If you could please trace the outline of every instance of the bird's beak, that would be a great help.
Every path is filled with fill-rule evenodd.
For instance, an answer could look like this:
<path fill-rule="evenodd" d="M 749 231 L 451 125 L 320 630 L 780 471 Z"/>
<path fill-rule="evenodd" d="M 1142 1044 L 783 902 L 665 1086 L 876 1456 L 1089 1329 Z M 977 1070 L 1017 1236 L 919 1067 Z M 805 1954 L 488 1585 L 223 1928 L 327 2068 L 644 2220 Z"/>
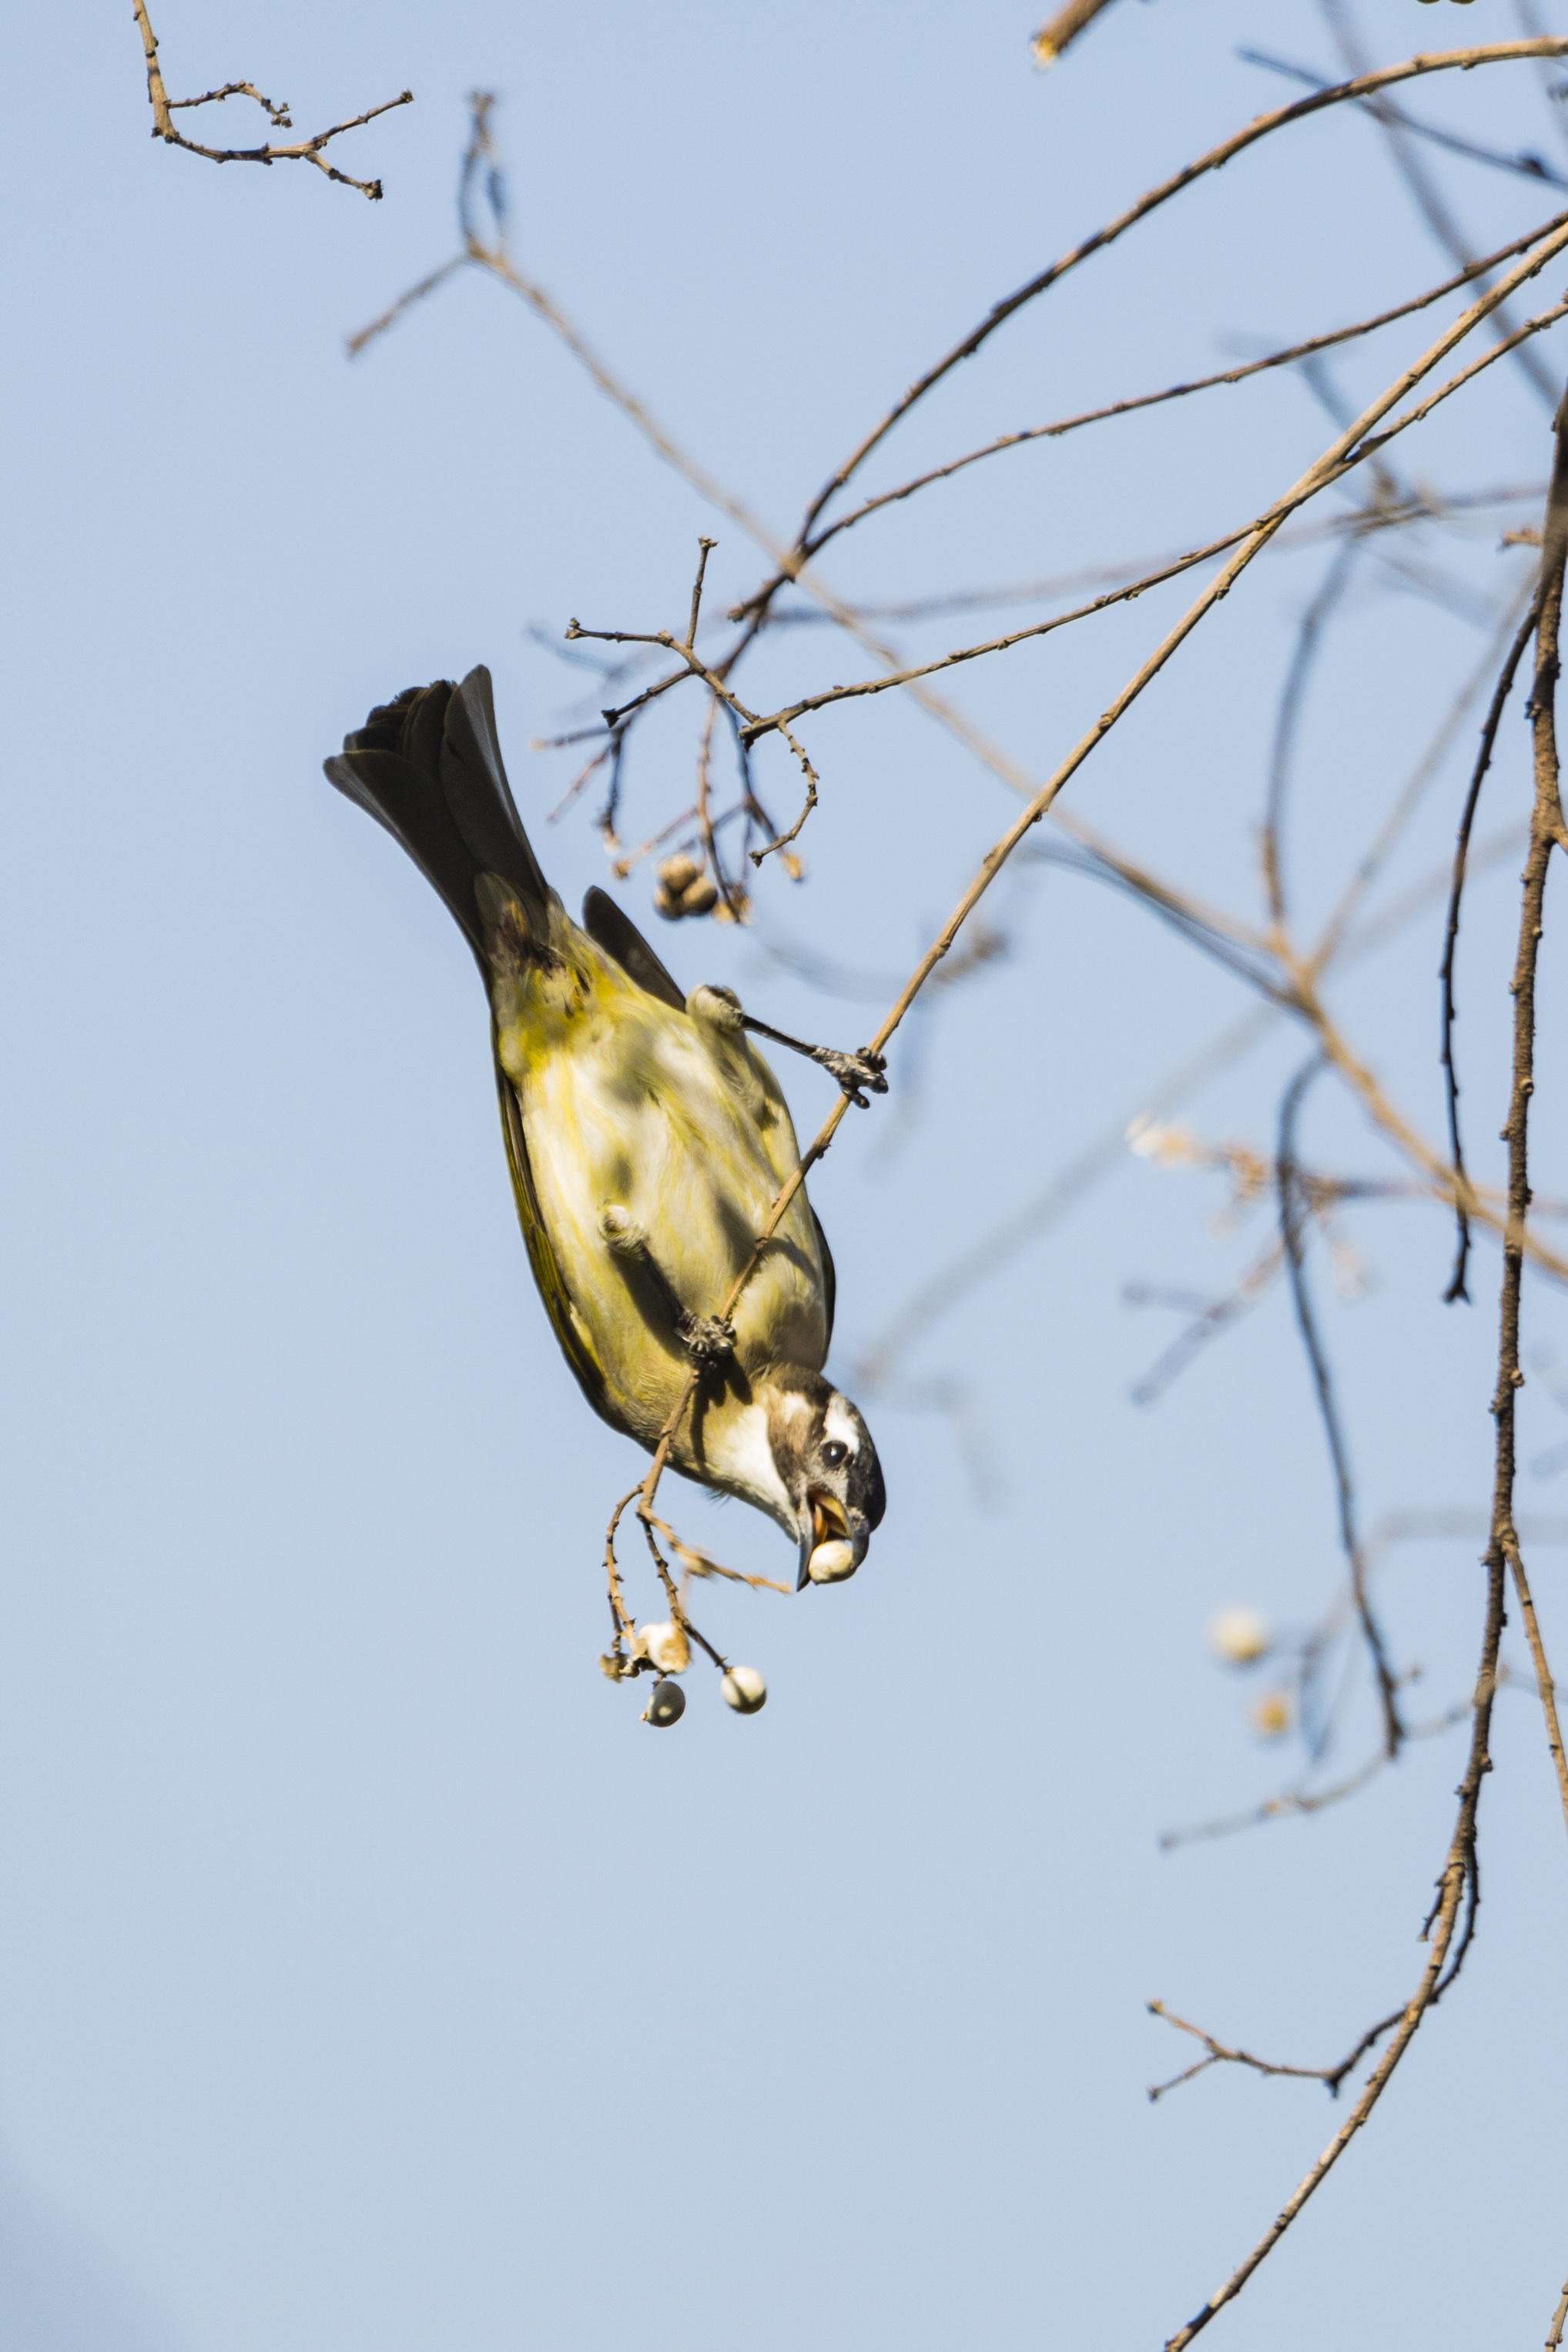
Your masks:
<path fill-rule="evenodd" d="M 822 1581 L 840 1581 L 856 1572 L 868 1547 L 870 1530 L 862 1513 L 847 1513 L 837 1498 L 822 1487 L 808 1487 L 801 1528 L 797 1590 L 803 1590 L 813 1580 L 809 1568 L 815 1552 L 822 1546 L 844 1547 L 843 1564 Z"/>

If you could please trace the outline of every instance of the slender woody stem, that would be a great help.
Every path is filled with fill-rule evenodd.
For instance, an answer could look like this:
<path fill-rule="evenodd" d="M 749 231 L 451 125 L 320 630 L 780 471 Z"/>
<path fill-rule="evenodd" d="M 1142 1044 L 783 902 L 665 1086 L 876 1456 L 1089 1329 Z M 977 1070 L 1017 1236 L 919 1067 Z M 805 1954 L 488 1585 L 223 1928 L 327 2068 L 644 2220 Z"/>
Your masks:
<path fill-rule="evenodd" d="M 1534 1087 L 1535 989 L 1544 916 L 1544 895 L 1552 851 L 1563 837 L 1555 708 L 1565 557 L 1568 553 L 1568 404 L 1558 411 L 1556 458 L 1545 520 L 1534 685 L 1531 706 L 1534 742 L 1535 789 L 1514 979 L 1514 1083 L 1504 1136 L 1509 1150 L 1508 1219 L 1505 1234 L 1499 1382 L 1493 1408 L 1498 1423 L 1498 1466 L 1493 1518 L 1493 1547 L 1511 1570 L 1534 1662 L 1564 1818 L 1568 1823 L 1568 1778 L 1554 1691 L 1513 1518 L 1515 1403 L 1523 1378 L 1520 1364 L 1520 1324 L 1524 1229 L 1531 1201 L 1528 1154 L 1529 1112 Z"/>
<path fill-rule="evenodd" d="M 1568 38 L 1550 37 L 1413 57 L 1400 64 L 1362 76 L 1258 118 L 1138 200 L 1121 215 L 993 307 L 981 323 L 914 383 L 828 480 L 807 510 L 799 535 L 804 542 L 821 510 L 907 413 L 957 365 L 973 355 L 1005 320 L 1092 255 L 1109 246 L 1153 210 L 1274 131 L 1328 107 L 1428 73 L 1484 64 L 1568 55 Z"/>
<path fill-rule="evenodd" d="M 1462 896 L 1466 882 L 1469 845 L 1482 783 L 1490 763 L 1498 730 L 1525 647 L 1533 635 L 1539 614 L 1539 593 L 1532 601 L 1505 660 L 1487 717 L 1458 834 L 1448 906 L 1444 959 L 1440 971 L 1442 992 L 1442 1030 L 1441 1060 L 1445 1074 L 1451 1161 L 1454 1170 L 1457 1231 L 1456 1260 L 1444 1303 L 1468 1299 L 1466 1279 L 1471 1242 L 1469 1186 L 1464 1160 L 1458 1109 L 1459 1087 L 1453 1057 L 1453 1028 L 1456 1018 L 1455 971 Z"/>
<path fill-rule="evenodd" d="M 1515 1001 L 1512 1093 L 1504 1137 L 1509 1146 L 1508 1213 L 1504 1236 L 1498 1380 L 1492 1407 L 1497 1430 L 1484 1621 L 1468 1762 L 1459 1790 L 1459 1809 L 1428 1927 L 1429 1959 L 1396 2032 L 1350 2116 L 1247 2256 L 1189 2323 L 1167 2341 L 1166 2352 L 1183 2351 L 1238 2292 L 1282 2237 L 1365 2122 L 1425 2017 L 1462 1962 L 1473 1927 L 1478 1894 L 1476 1826 L 1481 1780 L 1490 1769 L 1489 1727 L 1496 1692 L 1508 1562 L 1519 1547 L 1513 1518 L 1516 1395 L 1523 1377 L 1520 1368 L 1520 1303 L 1529 1201 L 1528 1114 L 1533 1086 L 1534 990 L 1546 877 L 1552 849 L 1562 835 L 1554 715 L 1564 554 L 1568 550 L 1568 459 L 1560 409 L 1553 474 L 1543 532 L 1542 581 L 1531 713 L 1535 729 L 1535 796 L 1512 991 Z M 1444 1977 L 1467 1887 L 1471 1900 L 1450 1973 Z"/>
<path fill-rule="evenodd" d="M 1326 1065 L 1315 1055 L 1298 1075 L 1287 1091 L 1281 1109 L 1277 1169 L 1280 1228 L 1299 1327 L 1310 1370 L 1334 1476 L 1340 1538 L 1349 1571 L 1355 1609 L 1373 1663 L 1383 1715 L 1385 1755 L 1393 1761 L 1405 1736 L 1397 1704 L 1397 1687 L 1380 1626 L 1373 1612 L 1367 1590 L 1364 1549 L 1358 1530 L 1350 1456 L 1326 1355 L 1321 1343 L 1306 1280 L 1301 1232 L 1305 1209 L 1301 1174 L 1296 1160 L 1295 1129 L 1300 1106 L 1308 1087 Z"/>
<path fill-rule="evenodd" d="M 1358 450 L 1376 425 L 1525 277 L 1532 275 L 1568 243 L 1565 226 L 1463 314 L 1431 347 L 1344 430 L 1292 488 L 1248 530 L 1243 542 L 991 849 L 937 938 L 920 961 L 866 1050 L 881 1055 L 932 972 L 951 950 L 967 919 L 1029 830 L 1044 817 L 1064 787 L 1209 612 L 1227 595 L 1232 586 L 1297 508 L 1339 477 L 1348 454 Z M 719 1314 L 731 1321 L 736 1304 L 810 1169 L 825 1155 L 849 1105 L 842 1093 L 817 1135 L 780 1190 Z M 676 1435 L 691 1401 L 698 1374 L 691 1369 L 658 1438 L 641 1491 L 639 1516 L 650 1507 Z M 647 641 L 666 644 L 732 709 L 742 709 L 721 679 L 665 632 Z M 1342 1045 L 1336 1053 L 1320 1004 L 1315 1013 L 1325 1032 L 1325 1050 L 1343 1069 L 1360 1071 Z M 574 622 L 567 633 L 620 637 L 631 633 L 581 632 Z M 1431 1158 L 1413 1137 L 1408 1141 L 1425 1161 Z"/>

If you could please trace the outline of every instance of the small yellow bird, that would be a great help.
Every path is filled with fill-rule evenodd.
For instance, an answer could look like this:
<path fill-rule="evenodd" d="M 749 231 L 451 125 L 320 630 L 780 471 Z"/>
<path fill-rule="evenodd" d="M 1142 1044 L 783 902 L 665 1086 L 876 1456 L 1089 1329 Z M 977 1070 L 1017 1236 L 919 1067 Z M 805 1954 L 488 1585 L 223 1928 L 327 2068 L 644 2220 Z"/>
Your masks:
<path fill-rule="evenodd" d="M 857 1570 L 886 1507 L 875 1444 L 858 1409 L 821 1375 L 833 1328 L 835 1271 L 821 1227 L 800 1189 L 742 1294 L 731 1326 L 715 1319 L 771 1206 L 800 1157 L 791 1118 L 773 1072 L 749 1042 L 748 1030 L 797 1045 L 746 1015 L 731 990 L 705 985 L 685 997 L 638 931 L 603 890 L 589 889 L 579 926 L 544 880 L 515 809 L 499 749 L 489 672 L 479 667 L 458 687 L 441 680 L 376 709 L 324 768 L 329 780 L 392 833 L 439 893 L 473 950 L 489 993 L 502 1125 L 516 1202 L 536 1283 L 559 1342 L 591 1405 L 615 1428 L 652 1451 L 695 1363 L 699 1381 L 669 1458 L 682 1475 L 762 1509 L 799 1544 L 799 1584 L 837 1581 Z M 879 1058 L 797 1046 L 832 1069 L 847 1090 L 885 1087 Z"/>

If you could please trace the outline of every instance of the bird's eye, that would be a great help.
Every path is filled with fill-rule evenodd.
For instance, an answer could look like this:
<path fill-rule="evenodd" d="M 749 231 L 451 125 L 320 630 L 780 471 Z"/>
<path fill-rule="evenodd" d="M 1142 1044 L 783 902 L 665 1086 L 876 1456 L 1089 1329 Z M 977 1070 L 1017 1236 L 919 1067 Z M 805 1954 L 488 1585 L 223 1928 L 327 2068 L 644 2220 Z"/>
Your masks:
<path fill-rule="evenodd" d="M 824 1464 L 831 1467 L 837 1467 L 846 1459 L 847 1448 L 842 1442 L 831 1441 L 821 1447 L 821 1458 Z"/>

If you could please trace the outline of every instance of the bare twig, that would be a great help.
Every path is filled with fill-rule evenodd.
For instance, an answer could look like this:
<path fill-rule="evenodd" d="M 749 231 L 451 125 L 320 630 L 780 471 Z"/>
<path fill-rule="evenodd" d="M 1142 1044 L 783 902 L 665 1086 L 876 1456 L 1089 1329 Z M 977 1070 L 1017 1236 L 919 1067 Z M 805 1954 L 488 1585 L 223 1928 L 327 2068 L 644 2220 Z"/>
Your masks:
<path fill-rule="evenodd" d="M 1181 2352 L 1233 2298 L 1285 2233 L 1367 2118 L 1426 2015 L 1461 1965 L 1473 1930 L 1479 1895 L 1475 1828 L 1482 1778 L 1490 1766 L 1488 1739 L 1497 1685 L 1507 1564 L 1519 1545 L 1513 1519 L 1516 1395 L 1523 1377 L 1520 1365 L 1520 1307 L 1529 1200 L 1528 1118 L 1533 1083 L 1534 994 L 1547 872 L 1552 849 L 1563 836 L 1554 716 L 1564 558 L 1568 551 L 1568 449 L 1560 409 L 1552 491 L 1547 507 L 1532 713 L 1535 730 L 1535 796 L 1512 992 L 1515 1002 L 1512 1090 L 1505 1135 L 1509 1150 L 1509 1197 L 1500 1318 L 1499 1371 L 1492 1408 L 1497 1430 L 1490 1538 L 1485 1557 L 1487 1597 L 1468 1764 L 1459 1792 L 1459 1811 L 1427 1928 L 1431 1945 L 1427 1964 L 1390 2043 L 1349 2118 L 1257 2244 L 1192 2321 L 1170 2338 L 1165 2352 Z M 1468 1891 L 1468 1904 L 1456 1948 L 1461 1906 Z"/>
<path fill-rule="evenodd" d="M 1565 559 L 1568 555 L 1568 405 L 1565 402 L 1557 417 L 1557 456 L 1542 531 L 1543 546 L 1534 684 L 1531 705 L 1534 740 L 1534 798 L 1512 992 L 1514 1002 L 1513 1089 L 1504 1135 L 1509 1153 L 1509 1223 L 1504 1243 L 1499 1381 L 1493 1408 L 1497 1420 L 1497 1470 L 1491 1551 L 1500 1563 L 1506 1557 L 1518 1592 L 1539 1684 L 1565 1823 L 1568 1820 L 1568 1777 L 1555 1696 L 1513 1517 L 1516 1396 L 1524 1381 L 1520 1363 L 1520 1316 L 1524 1228 L 1531 1200 L 1528 1152 L 1529 1114 L 1534 1088 L 1535 991 L 1548 872 L 1554 846 L 1565 845 L 1555 715 Z"/>
<path fill-rule="evenodd" d="M 1503 1622 L 1503 1581 L 1500 1561 L 1490 1566 L 1468 1760 L 1459 1790 L 1459 1809 L 1438 1884 L 1438 1895 L 1428 1922 L 1429 1953 L 1418 1984 L 1401 2014 L 1391 2041 L 1349 2116 L 1249 2252 L 1194 2317 L 1167 2341 L 1165 2352 L 1182 2352 L 1239 2293 L 1285 2234 L 1367 2120 L 1427 2012 L 1434 2007 L 1462 1962 L 1473 1928 L 1477 1898 L 1475 1831 L 1480 1788 L 1489 1763 L 1488 1742 L 1497 1685 L 1499 1651 Z M 1467 1894 L 1470 1897 L 1462 1932 L 1459 1915 Z"/>
<path fill-rule="evenodd" d="M 1369 848 L 1359 860 L 1321 935 L 1310 962 L 1314 972 L 1321 971 L 1338 952 L 1352 917 L 1387 859 L 1444 761 L 1470 707 L 1501 659 L 1521 614 L 1533 596 L 1533 580 L 1528 581 L 1501 615 L 1493 639 L 1474 671 L 1463 681 L 1398 793 Z"/>
<path fill-rule="evenodd" d="M 1277 995 L 1231 1025 L 1105 1129 L 1023 1207 L 1012 1213 L 921 1288 L 857 1365 L 857 1379 L 868 1393 L 888 1387 L 895 1366 L 929 1328 L 1039 1237 L 1052 1230 L 1102 1178 L 1125 1161 L 1128 1134 L 1139 1117 L 1164 1118 L 1259 1042 L 1285 1013 L 1298 1009 Z M 1341 938 L 1330 956 L 1320 948 L 1313 959 L 1314 972 L 1336 958 L 1346 967 L 1379 948 L 1445 895 L 1449 874 L 1446 866 L 1434 871 L 1371 921 Z M 1523 838 L 1521 829 L 1510 826 L 1481 844 L 1469 859 L 1472 873 L 1491 867 L 1516 853 Z M 1434 1183 L 1432 1197 L 1452 1197 Z"/>
<path fill-rule="evenodd" d="M 1036 62 L 1042 69 L 1054 63 L 1099 15 L 1111 4 L 1111 0 L 1068 0 L 1033 36 L 1031 46 Z"/>
<path fill-rule="evenodd" d="M 1383 1743 L 1356 1769 L 1337 1781 L 1314 1790 L 1303 1785 L 1281 1790 L 1244 1811 L 1163 1832 L 1158 1841 L 1161 1851 L 1173 1851 L 1187 1844 L 1223 1838 L 1278 1820 L 1315 1814 L 1354 1796 L 1389 1767 L 1391 1759 L 1386 1745 Z M 1468 1702 L 1447 1708 L 1432 1720 L 1405 1726 L 1405 1743 L 1436 1737 L 1462 1722 L 1472 1711 Z"/>
<path fill-rule="evenodd" d="M 1136 560 L 1083 567 L 1070 573 L 895 601 L 860 601 L 851 610 L 862 621 L 916 622 L 965 611 L 1043 602 L 1101 583 L 1126 585 L 1180 559 L 1181 550 Z M 1394 506 L 1359 506 L 1281 532 L 1273 546 L 1281 552 L 1353 533 L 1398 530 L 1424 520 L 1444 521 L 1469 512 L 1539 499 L 1542 484 L 1441 496 L 1422 488 Z M 829 625 L 835 617 L 828 610 L 775 606 L 769 611 L 769 627 Z M 731 618 L 748 608 L 735 607 Z"/>
<path fill-rule="evenodd" d="M 974 353 L 1006 320 L 1094 254 L 1103 250 L 1162 205 L 1277 130 L 1334 105 L 1431 73 L 1531 58 L 1568 56 L 1568 37 L 1551 37 L 1416 56 L 1261 116 L 1146 194 L 1121 215 L 992 307 L 984 319 L 921 377 L 892 406 L 829 478 L 807 509 L 797 541 L 804 545 L 818 515 L 911 408 L 953 369 Z"/>
<path fill-rule="evenodd" d="M 969 662 L 1049 635 L 1071 623 L 1134 597 L 1261 533 L 1260 546 L 1274 536 L 1289 514 L 1375 455 L 1511 350 L 1518 340 L 1542 332 L 1568 315 L 1568 299 L 1516 330 L 1516 334 L 1455 374 L 1423 402 L 1373 435 L 1364 417 L 1342 436 L 1334 449 L 1273 509 L 1178 559 L 1152 575 L 1111 592 L 1076 610 L 901 670 L 804 697 L 776 712 L 748 719 L 745 730 L 749 742 L 812 711 L 902 687 Z M 1403 378 L 1399 386 L 1376 404 L 1376 422 L 1512 291 L 1536 273 L 1568 243 L 1568 228 L 1563 228 L 1462 316 Z"/>
<path fill-rule="evenodd" d="M 157 43 L 144 0 L 132 0 L 133 13 L 142 38 L 149 98 L 153 115 L 153 136 L 216 163 L 242 162 L 268 165 L 283 161 L 301 161 L 314 165 L 331 180 L 354 188 L 374 201 L 383 198 L 382 181 L 361 181 L 324 162 L 322 150 L 334 139 L 413 100 L 411 90 L 296 144 L 219 149 L 187 139 L 173 123 L 173 112 L 244 95 L 263 108 L 274 127 L 292 128 L 286 102 L 276 106 L 250 82 L 231 82 L 190 100 L 169 100 L 162 75 Z"/>
<path fill-rule="evenodd" d="M 965 921 L 1028 831 L 1046 814 L 1064 787 L 1207 614 L 1218 604 L 1295 509 L 1337 476 L 1347 456 L 1471 327 L 1510 289 L 1519 273 L 1533 274 L 1568 237 L 1567 226 L 1459 320 L 1357 418 L 1281 500 L 1252 527 L 1241 547 L 1183 615 L 990 851 L 935 940 L 919 962 L 866 1051 L 881 1055 L 933 971 L 948 954 Z M 727 1321 L 777 1227 L 810 1170 L 829 1148 L 850 1100 L 841 1093 L 817 1135 L 781 1189 L 718 1313 Z M 638 1516 L 647 1513 L 699 1377 L 692 1368 L 658 1437 L 642 1490 Z M 656 639 L 678 652 L 733 709 L 744 708 L 710 670 L 665 632 Z M 1381 1101 L 1381 1090 L 1334 1036 L 1339 1059 Z M 1318 1024 L 1326 1034 L 1332 1028 L 1319 1001 L 1315 1007 Z M 632 633 L 584 633 L 574 623 L 568 634 L 598 634 L 619 639 Z"/>
<path fill-rule="evenodd" d="M 1375 100 L 1365 109 L 1379 121 L 1392 156 L 1435 238 L 1458 265 L 1472 259 L 1466 243 L 1416 146 L 1415 140 L 1397 110 Z M 1342 0 L 1319 0 L 1320 9 L 1328 23 L 1348 68 L 1358 75 L 1364 71 L 1365 53 Z M 1549 374 L 1535 352 L 1519 350 L 1519 366 L 1540 395 L 1554 407 L 1557 397 Z M 1500 340 L 1510 332 L 1507 313 L 1500 310 L 1489 331 Z"/>
<path fill-rule="evenodd" d="M 1471 1239 L 1468 1208 L 1468 1181 L 1465 1167 L 1458 1108 L 1459 1087 L 1453 1055 L 1453 1026 L 1458 1016 L 1455 992 L 1456 955 L 1470 839 L 1483 781 L 1490 764 L 1500 723 L 1524 650 L 1535 630 L 1539 602 L 1534 598 L 1507 655 L 1482 730 L 1479 748 L 1464 804 L 1456 845 L 1440 976 L 1442 998 L 1441 1062 L 1445 1072 L 1450 1151 L 1456 1180 L 1457 1250 L 1454 1266 L 1444 1301 L 1468 1300 L 1467 1275 Z"/>
<path fill-rule="evenodd" d="M 1343 2060 L 1332 2067 L 1309 2068 L 1264 2061 L 1243 2050 L 1224 2044 L 1203 2030 L 1173 2013 L 1161 2000 L 1150 2000 L 1146 2005 L 1150 2012 L 1201 2042 L 1210 2054 L 1167 2082 L 1148 2089 L 1151 2103 L 1218 2063 L 1235 2063 L 1264 2075 L 1321 2081 L 1336 2099 L 1343 2083 L 1363 2055 L 1399 2022 L 1403 2011 L 1395 2011 L 1367 2031 Z"/>
<path fill-rule="evenodd" d="M 1242 365 L 1110 404 L 1045 425 L 1002 435 L 982 446 L 870 499 L 826 525 L 804 544 L 805 560 L 814 559 L 829 542 L 876 512 L 999 453 L 1045 438 L 1057 438 L 1095 424 L 1178 400 L 1212 388 L 1233 385 L 1368 334 L 1428 307 L 1527 247 L 1561 223 L 1561 215 L 1479 261 L 1469 264 L 1438 286 L 1375 316 L 1308 340 Z M 883 607 L 885 618 L 925 617 L 924 606 Z M 777 582 L 758 591 L 758 600 L 766 600 Z M 943 600 L 943 609 L 953 609 L 953 600 Z M 735 608 L 731 617 L 739 618 L 745 608 Z"/>
<path fill-rule="evenodd" d="M 1564 2326 L 1568 2322 L 1568 2283 L 1565 2283 L 1561 2298 L 1554 2314 L 1550 2332 L 1545 2346 L 1545 2352 L 1558 2352 L 1563 2341 Z"/>
<path fill-rule="evenodd" d="M 1278 1275 L 1283 1259 L 1280 1247 L 1274 1244 L 1245 1270 L 1229 1292 L 1217 1300 L 1198 1304 L 1192 1320 L 1130 1391 L 1131 1401 L 1142 1408 L 1154 1403 L 1201 1350 L 1224 1333 L 1261 1300 Z M 1140 1286 L 1129 1286 L 1123 1295 L 1129 1304 L 1158 1303 Z"/>
<path fill-rule="evenodd" d="M 1279 932 L 1287 919 L 1281 842 L 1286 796 L 1297 729 L 1306 687 L 1326 625 L 1348 588 L 1359 546 L 1354 539 L 1342 541 L 1302 617 L 1279 704 L 1273 741 L 1261 853 L 1271 923 Z"/>
<path fill-rule="evenodd" d="M 406 291 L 375 319 L 345 339 L 348 356 L 355 357 L 373 341 L 390 327 L 403 312 L 427 296 L 467 262 L 468 255 L 458 254 L 448 258 Z"/>
<path fill-rule="evenodd" d="M 1287 1090 L 1281 1108 L 1277 1171 L 1280 1229 L 1298 1323 L 1311 1374 L 1334 1478 L 1340 1537 L 1362 1630 L 1373 1667 L 1383 1715 L 1384 1748 L 1393 1761 L 1405 1735 L 1397 1703 L 1397 1685 L 1367 1590 L 1364 1558 L 1357 1525 L 1354 1488 L 1347 1444 L 1330 1368 L 1318 1329 L 1306 1279 L 1301 1233 L 1303 1215 L 1302 1186 L 1296 1160 L 1295 1129 L 1302 1099 L 1324 1065 L 1316 1055 L 1298 1075 Z"/>
<path fill-rule="evenodd" d="M 1396 126 L 1401 131 L 1485 165 L 1558 187 L 1568 187 L 1568 179 L 1550 167 L 1538 155 L 1524 152 L 1510 152 L 1485 146 L 1415 117 L 1390 100 L 1362 100 L 1363 109 L 1380 121 Z M 1243 48 L 1237 53 L 1243 60 L 1320 90 L 1331 87 L 1330 79 L 1290 62 L 1251 48 Z"/>

